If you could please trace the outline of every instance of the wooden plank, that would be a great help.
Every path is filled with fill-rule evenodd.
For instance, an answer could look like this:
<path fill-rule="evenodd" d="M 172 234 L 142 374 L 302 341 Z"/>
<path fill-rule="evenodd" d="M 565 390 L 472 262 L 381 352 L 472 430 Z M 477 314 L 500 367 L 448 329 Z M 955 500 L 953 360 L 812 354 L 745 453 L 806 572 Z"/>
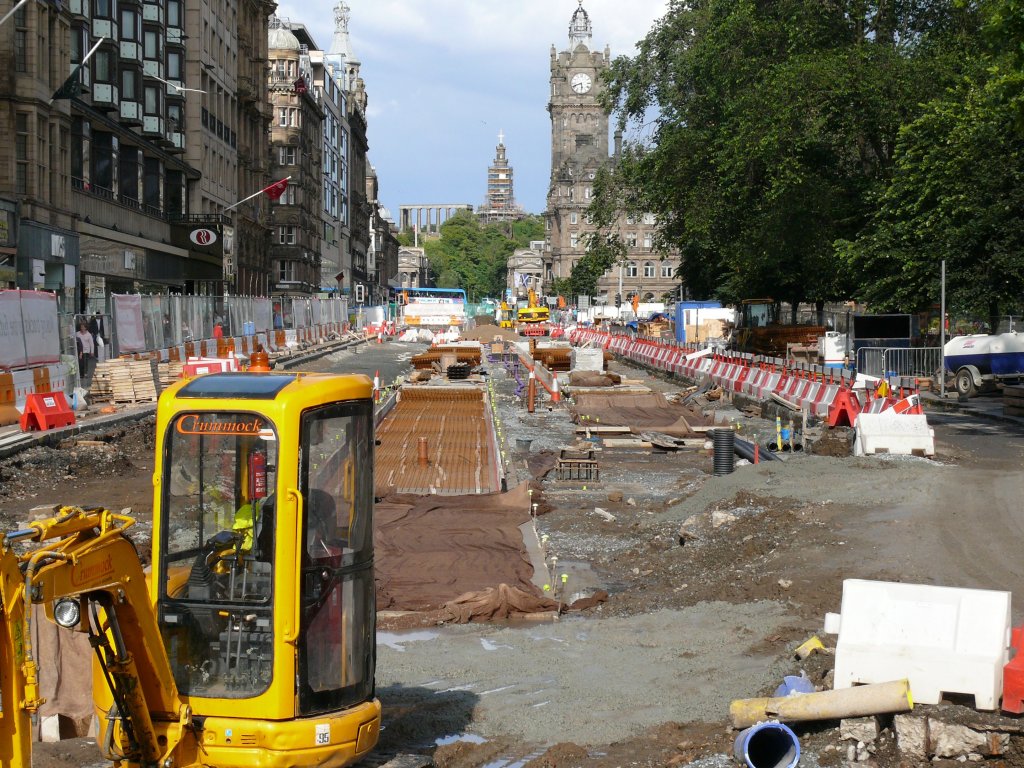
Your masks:
<path fill-rule="evenodd" d="M 576 433 L 584 433 L 588 432 L 592 434 L 615 434 L 630 433 L 631 429 L 629 426 L 624 426 L 602 425 L 594 423 L 583 426 L 577 425 L 576 429 Z"/>
<path fill-rule="evenodd" d="M 614 438 L 603 438 L 603 446 L 611 448 L 626 448 L 649 449 L 653 447 L 652 442 L 636 439 Z"/>

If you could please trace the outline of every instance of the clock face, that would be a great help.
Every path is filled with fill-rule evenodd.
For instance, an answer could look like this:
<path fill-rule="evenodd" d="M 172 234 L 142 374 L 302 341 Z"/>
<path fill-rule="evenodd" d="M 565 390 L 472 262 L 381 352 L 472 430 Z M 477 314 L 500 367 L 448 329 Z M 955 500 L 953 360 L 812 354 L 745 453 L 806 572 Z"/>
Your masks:
<path fill-rule="evenodd" d="M 591 88 L 592 84 L 592 79 L 587 73 L 576 73 L 571 79 L 570 84 L 574 92 L 581 94 L 588 92 Z"/>

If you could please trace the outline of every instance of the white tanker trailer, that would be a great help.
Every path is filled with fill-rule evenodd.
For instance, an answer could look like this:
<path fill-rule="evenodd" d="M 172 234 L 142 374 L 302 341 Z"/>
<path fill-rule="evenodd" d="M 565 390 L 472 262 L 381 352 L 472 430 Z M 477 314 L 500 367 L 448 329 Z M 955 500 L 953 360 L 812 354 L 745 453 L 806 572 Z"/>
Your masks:
<path fill-rule="evenodd" d="M 991 335 L 985 334 L 969 335 L 952 338 L 944 347 L 945 369 L 954 375 L 956 391 L 962 395 L 971 396 L 984 386 L 993 384 L 997 381 L 1024 379 L 1024 333 L 1010 332 Z"/>

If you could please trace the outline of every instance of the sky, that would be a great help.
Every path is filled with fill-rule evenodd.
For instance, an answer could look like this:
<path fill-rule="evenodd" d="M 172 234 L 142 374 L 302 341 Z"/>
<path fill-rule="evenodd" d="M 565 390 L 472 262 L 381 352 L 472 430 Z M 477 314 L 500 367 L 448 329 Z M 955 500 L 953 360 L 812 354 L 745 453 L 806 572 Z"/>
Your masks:
<path fill-rule="evenodd" d="M 495 157 L 499 131 L 503 131 L 508 161 L 513 168 L 516 200 L 529 214 L 543 212 L 550 171 L 550 119 L 546 109 L 549 87 L 551 45 L 559 52 L 568 48 L 568 24 L 579 3 L 573 0 L 346 0 L 351 9 L 350 36 L 366 87 L 369 158 L 378 175 L 381 201 L 397 222 L 400 204 L 469 204 L 477 209 L 485 199 L 487 169 Z M 668 10 L 668 0 L 582 0 L 593 27 L 592 48 L 602 52 L 607 43 L 613 56 L 636 54 L 636 44 Z M 307 26 L 319 47 L 329 49 L 333 32 L 333 8 L 338 0 L 287 0 L 278 4 L 277 16 Z"/>

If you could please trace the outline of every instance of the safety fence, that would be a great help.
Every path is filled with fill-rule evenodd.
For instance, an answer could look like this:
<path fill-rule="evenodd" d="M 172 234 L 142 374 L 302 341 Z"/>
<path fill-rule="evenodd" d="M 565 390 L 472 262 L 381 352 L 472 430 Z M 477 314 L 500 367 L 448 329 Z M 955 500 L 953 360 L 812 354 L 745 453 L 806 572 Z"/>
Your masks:
<path fill-rule="evenodd" d="M 887 347 L 865 347 L 858 350 L 857 357 L 857 369 L 859 373 L 877 378 L 891 379 L 895 377 L 922 379 L 937 379 L 941 375 L 943 363 L 942 347 L 919 347 L 909 348 Z"/>
<path fill-rule="evenodd" d="M 93 339 L 95 359 L 100 360 L 117 357 L 151 359 L 163 362 L 185 361 L 189 357 L 249 356 L 259 347 L 273 354 L 343 336 L 351 328 L 346 298 L 201 296 L 118 294 L 110 296 L 111 314 L 60 314 L 54 294 L 40 291 L 5 290 L 0 294 L 0 425 L 17 422 L 28 395 L 61 391 L 70 398 L 76 387 L 85 385 L 79 366 L 76 333 L 83 324 Z"/>
<path fill-rule="evenodd" d="M 725 390 L 759 400 L 773 400 L 799 411 L 805 410 L 811 415 L 823 418 L 830 417 L 830 408 L 841 392 L 849 403 L 856 399 L 856 412 L 875 413 L 895 408 L 902 412 L 912 408 L 914 413 L 920 413 L 919 400 L 913 390 L 897 393 L 889 391 L 879 395 L 874 388 L 854 390 L 856 379 L 852 372 L 843 369 L 829 368 L 745 353 L 722 353 L 692 345 L 653 342 L 584 329 L 569 334 L 573 344 L 589 344 L 610 351 L 623 358 L 670 375 L 720 386 Z"/>

